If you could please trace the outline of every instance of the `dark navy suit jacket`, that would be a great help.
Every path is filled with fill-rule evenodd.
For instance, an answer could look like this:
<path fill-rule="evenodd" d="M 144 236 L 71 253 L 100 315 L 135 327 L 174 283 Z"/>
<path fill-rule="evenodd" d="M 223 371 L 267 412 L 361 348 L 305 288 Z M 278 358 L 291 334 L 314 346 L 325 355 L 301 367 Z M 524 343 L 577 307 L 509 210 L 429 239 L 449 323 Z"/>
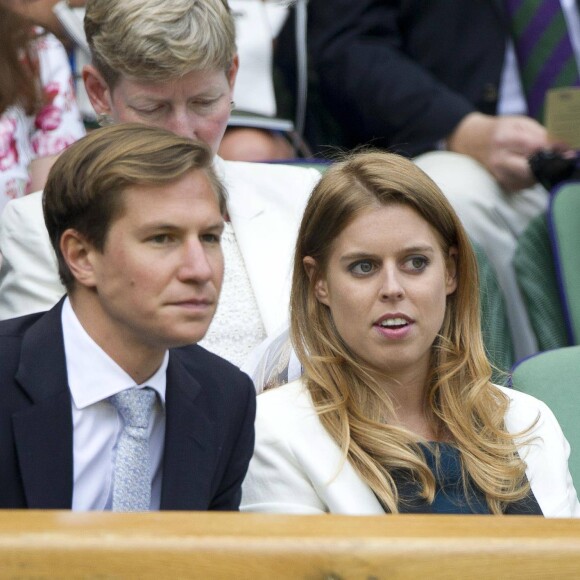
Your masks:
<path fill-rule="evenodd" d="M 308 6 L 308 37 L 310 65 L 317 81 L 321 101 L 317 103 L 313 95 L 309 102 L 313 107 L 331 112 L 337 130 L 343 133 L 343 145 L 348 147 L 369 142 L 413 155 L 435 148 L 438 141 L 447 136 L 465 115 L 476 110 L 489 114 L 496 113 L 499 86 L 509 31 L 503 0 L 310 0 Z M 289 19 L 277 44 L 277 62 L 288 80 L 288 86 L 293 87 L 293 19 Z"/>
<path fill-rule="evenodd" d="M 73 436 L 71 398 L 68 386 L 61 320 L 62 301 L 50 311 L 0 322 L 0 508 L 70 509 L 72 504 L 73 482 Z M 161 502 L 162 510 L 237 510 L 241 497 L 241 487 L 254 446 L 255 391 L 250 379 L 230 363 L 194 345 L 170 350 L 166 394 L 166 425 Z"/>

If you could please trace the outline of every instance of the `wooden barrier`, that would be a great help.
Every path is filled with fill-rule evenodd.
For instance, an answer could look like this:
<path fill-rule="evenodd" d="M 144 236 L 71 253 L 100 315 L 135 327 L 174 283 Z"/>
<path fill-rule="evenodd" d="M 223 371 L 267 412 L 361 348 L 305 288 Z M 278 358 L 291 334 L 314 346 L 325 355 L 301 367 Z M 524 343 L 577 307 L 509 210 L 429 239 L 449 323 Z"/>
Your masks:
<path fill-rule="evenodd" d="M 428 578 L 432 580 L 453 578 L 468 579 L 492 578 L 497 579 L 580 578 L 580 520 L 549 520 L 533 517 L 452 516 L 395 516 L 373 517 L 323 516 L 284 516 L 251 514 L 175 512 L 136 514 L 49 512 L 35 511 L 0 511 L 0 577 L 16 579 L 75 578 L 105 578 L 302 579 L 312 580 Z"/>

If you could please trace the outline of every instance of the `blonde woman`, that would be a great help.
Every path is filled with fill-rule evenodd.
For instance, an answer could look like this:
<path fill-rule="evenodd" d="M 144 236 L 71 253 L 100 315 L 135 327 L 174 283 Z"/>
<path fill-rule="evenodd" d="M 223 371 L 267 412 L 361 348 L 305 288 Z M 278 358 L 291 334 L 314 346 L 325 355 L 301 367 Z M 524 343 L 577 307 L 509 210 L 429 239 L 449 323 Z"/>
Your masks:
<path fill-rule="evenodd" d="M 567 465 L 569 447 L 553 414 L 543 403 L 527 395 L 493 385 L 480 334 L 476 261 L 468 239 L 452 207 L 434 183 L 411 162 L 391 153 L 359 153 L 332 167 L 314 190 L 303 217 L 295 255 L 291 307 L 291 336 L 305 373 L 301 379 L 259 395 L 255 452 L 243 490 L 243 509 L 250 511 L 309 513 L 377 514 L 382 512 L 530 514 L 567 517 L 580 515 L 580 507 Z"/>

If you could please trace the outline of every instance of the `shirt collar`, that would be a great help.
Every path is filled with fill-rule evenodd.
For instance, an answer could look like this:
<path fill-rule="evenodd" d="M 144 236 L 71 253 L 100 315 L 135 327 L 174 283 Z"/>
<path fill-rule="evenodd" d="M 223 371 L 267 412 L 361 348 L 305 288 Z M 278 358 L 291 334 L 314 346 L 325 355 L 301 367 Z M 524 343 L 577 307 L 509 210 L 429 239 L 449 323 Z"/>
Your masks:
<path fill-rule="evenodd" d="M 97 344 L 88 334 L 78 319 L 67 296 L 64 302 L 61 315 L 69 387 L 74 404 L 79 410 L 100 401 L 104 400 L 117 393 L 133 387 L 141 388 L 145 386 L 151 387 L 158 393 L 160 401 L 165 405 L 166 379 L 166 373 L 169 357 L 168 351 L 166 351 L 162 362 L 155 374 L 142 384 L 136 385 L 133 379 L 104 351 Z"/>

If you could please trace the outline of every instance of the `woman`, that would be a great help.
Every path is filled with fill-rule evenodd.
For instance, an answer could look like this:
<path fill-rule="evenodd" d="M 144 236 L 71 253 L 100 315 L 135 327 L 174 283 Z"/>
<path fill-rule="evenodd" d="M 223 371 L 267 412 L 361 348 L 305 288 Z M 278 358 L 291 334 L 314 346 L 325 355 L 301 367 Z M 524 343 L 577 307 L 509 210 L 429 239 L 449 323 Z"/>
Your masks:
<path fill-rule="evenodd" d="M 165 128 L 175 133 L 205 142 L 215 155 L 215 168 L 230 193 L 226 215 L 229 221 L 222 240 L 226 267 L 219 307 L 203 345 L 239 366 L 255 346 L 286 322 L 292 252 L 300 219 L 309 194 L 319 177 L 317 171 L 255 163 L 225 162 L 216 155 L 228 123 L 238 65 L 233 17 L 223 0 L 88 0 L 86 6 L 85 31 L 92 55 L 92 64 L 85 67 L 83 76 L 88 95 L 97 113 L 108 122 L 136 122 Z M 6 258 L 0 274 L 0 319 L 45 309 L 53 305 L 65 292 L 57 276 L 56 264 L 42 220 L 41 199 L 40 194 L 26 203 L 10 204 L 0 224 L 0 249 Z M 34 226 L 27 223 L 31 215 L 35 216 Z"/>
<path fill-rule="evenodd" d="M 470 243 L 454 211 L 436 185 L 410 161 L 389 153 L 358 153 L 329 169 L 315 189 L 305 211 L 296 247 L 291 303 L 291 332 L 294 346 L 305 371 L 301 380 L 265 392 L 257 398 L 256 449 L 243 490 L 243 508 L 247 511 L 367 514 L 390 512 L 473 513 L 525 513 L 558 516 L 580 515 L 580 507 L 567 467 L 569 447 L 553 415 L 543 403 L 523 394 L 490 383 L 491 369 L 484 352 L 480 332 L 476 262 Z"/>
<path fill-rule="evenodd" d="M 43 187 L 48 171 L 57 155 L 67 146 L 85 134 L 73 93 L 71 72 L 65 51 L 56 38 L 33 26 L 33 20 L 25 18 L 26 10 L 19 2 L 3 0 L 0 4 L 0 34 L 3 44 L 0 54 L 0 214 L 8 201 Z"/>

